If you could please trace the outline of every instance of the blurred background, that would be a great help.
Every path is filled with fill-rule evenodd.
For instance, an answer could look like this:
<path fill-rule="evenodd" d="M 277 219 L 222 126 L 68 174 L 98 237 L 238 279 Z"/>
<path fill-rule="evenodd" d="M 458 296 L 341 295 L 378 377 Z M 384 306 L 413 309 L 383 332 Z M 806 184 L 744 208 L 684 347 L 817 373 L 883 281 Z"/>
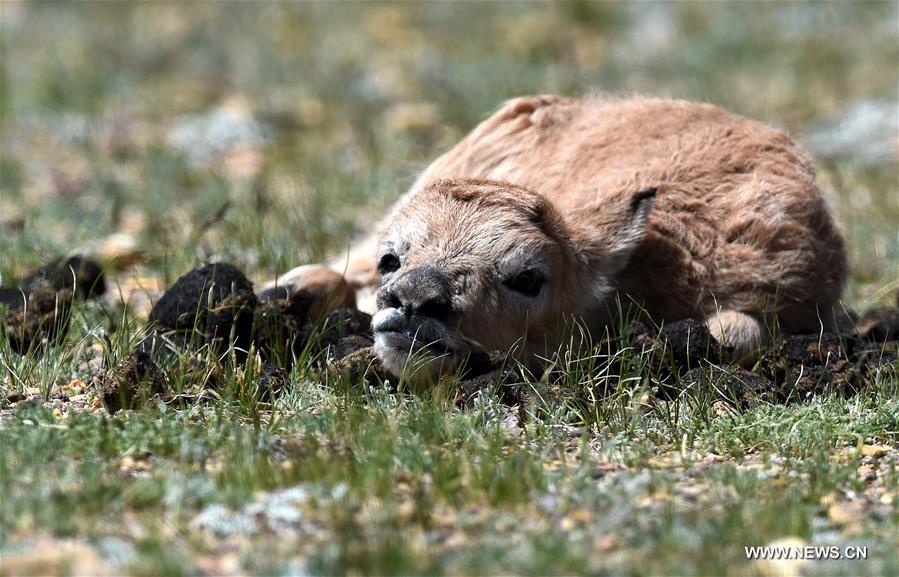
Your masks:
<path fill-rule="evenodd" d="M 125 295 L 132 285 L 160 288 L 203 259 L 230 259 L 259 280 L 340 249 L 375 220 L 429 162 L 510 97 L 531 93 L 641 93 L 709 101 L 789 131 L 816 156 L 822 185 L 851 244 L 854 275 L 846 300 L 861 309 L 891 299 L 899 278 L 899 177 L 897 170 L 899 27 L 896 1 L 615 3 L 571 2 L 288 3 L 284 2 L 4 2 L 0 7 L 0 277 L 2 284 L 55 255 L 88 250 L 130 266 L 118 289 Z"/>

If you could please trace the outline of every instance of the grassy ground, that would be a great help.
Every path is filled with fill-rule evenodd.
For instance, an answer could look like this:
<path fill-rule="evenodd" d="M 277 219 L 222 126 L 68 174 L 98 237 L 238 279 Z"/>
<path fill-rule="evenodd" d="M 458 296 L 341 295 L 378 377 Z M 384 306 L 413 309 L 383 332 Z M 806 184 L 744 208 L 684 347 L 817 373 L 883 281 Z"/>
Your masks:
<path fill-rule="evenodd" d="M 821 396 L 788 406 L 765 404 L 738 410 L 720 406 L 707 391 L 690 390 L 672 402 L 651 399 L 652 379 L 635 369 L 622 375 L 618 393 L 599 407 L 537 394 L 520 415 L 486 394 L 473 410 L 456 410 L 446 390 L 406 397 L 361 387 L 334 387 L 309 363 L 294 368 L 287 392 L 270 407 L 245 398 L 253 369 L 233 374 L 213 399 L 105 414 L 91 384 L 104 357 L 121 358 L 140 332 L 149 299 L 195 264 L 212 259 L 230 260 L 259 280 L 342 247 L 407 187 L 416 172 L 508 97 L 526 93 L 644 92 L 711 101 L 789 130 L 817 154 L 820 178 L 850 244 L 854 271 L 845 302 L 858 310 L 889 302 L 899 285 L 899 190 L 896 165 L 897 7 L 896 2 L 615 4 L 611 3 L 252 4 L 8 2 L 0 4 L 0 280 L 5 284 L 55 255 L 81 250 L 120 255 L 143 251 L 142 262 L 118 272 L 107 300 L 77 305 L 70 335 L 44 354 L 20 357 L 0 346 L 0 396 L 25 399 L 4 405 L 0 425 L 0 574 L 362 573 L 899 574 L 899 386 L 895 371 L 878 376 L 856 397 Z M 773 543 L 867 546 L 868 559 L 778 565 L 748 562 L 743 547 Z"/>

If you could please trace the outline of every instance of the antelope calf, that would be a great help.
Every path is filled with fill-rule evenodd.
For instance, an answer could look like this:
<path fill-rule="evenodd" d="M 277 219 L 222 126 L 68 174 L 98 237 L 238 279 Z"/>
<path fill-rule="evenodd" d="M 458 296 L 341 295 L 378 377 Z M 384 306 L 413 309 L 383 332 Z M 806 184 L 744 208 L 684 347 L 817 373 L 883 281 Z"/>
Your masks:
<path fill-rule="evenodd" d="M 599 335 L 615 318 L 623 302 L 658 322 L 690 318 L 704 321 L 716 339 L 743 357 L 764 343 L 768 325 L 785 332 L 815 331 L 831 322 L 848 272 L 845 244 L 819 191 L 810 157 L 785 133 L 711 105 L 664 99 L 563 98 L 556 96 L 529 96 L 511 100 L 426 169 L 371 236 L 352 249 L 350 256 L 332 263 L 358 290 L 376 289 L 375 350 L 391 373 L 401 373 L 412 353 L 422 352 L 432 359 L 421 375 L 451 370 L 475 350 L 515 349 L 523 361 L 535 364 L 567 342 L 566 332 L 575 320 Z M 280 283 L 297 281 L 290 273 Z"/>

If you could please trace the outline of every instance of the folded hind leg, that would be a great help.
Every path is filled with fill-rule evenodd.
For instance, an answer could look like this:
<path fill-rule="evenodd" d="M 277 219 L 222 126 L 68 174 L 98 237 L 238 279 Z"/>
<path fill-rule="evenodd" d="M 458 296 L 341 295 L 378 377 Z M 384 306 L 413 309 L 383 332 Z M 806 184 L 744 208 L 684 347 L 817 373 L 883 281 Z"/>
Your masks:
<path fill-rule="evenodd" d="M 372 314 L 376 311 L 375 296 L 380 280 L 377 270 L 377 261 L 374 256 L 377 249 L 376 236 L 371 235 L 352 246 L 346 254 L 336 257 L 326 265 L 302 265 L 280 275 L 276 280 L 262 285 L 260 296 L 272 292 L 270 296 L 301 293 L 306 299 L 311 301 L 313 313 L 345 307 L 355 308 Z"/>
<path fill-rule="evenodd" d="M 355 290 L 341 274 L 324 265 L 304 265 L 295 268 L 281 275 L 274 281 L 264 284 L 258 292 L 260 300 L 278 299 L 287 297 L 296 298 L 306 306 L 309 318 L 316 319 L 325 313 L 340 308 L 356 308 Z"/>
<path fill-rule="evenodd" d="M 721 344 L 733 349 L 733 361 L 746 362 L 754 360 L 765 341 L 765 334 L 762 326 L 758 319 L 745 313 L 733 310 L 722 310 L 707 318 L 705 322 L 712 336 Z"/>

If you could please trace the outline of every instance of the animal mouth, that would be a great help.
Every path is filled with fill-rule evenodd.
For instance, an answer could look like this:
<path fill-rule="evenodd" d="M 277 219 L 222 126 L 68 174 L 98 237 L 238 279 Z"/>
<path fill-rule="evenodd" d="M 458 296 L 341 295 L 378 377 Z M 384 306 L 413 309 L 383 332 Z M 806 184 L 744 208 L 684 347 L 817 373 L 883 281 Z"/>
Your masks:
<path fill-rule="evenodd" d="M 397 309 L 385 309 L 378 312 L 373 319 L 372 326 L 375 339 L 375 351 L 389 370 L 398 376 L 410 362 L 417 366 L 422 362 L 426 365 L 434 363 L 441 365 L 443 371 L 451 369 L 462 355 L 463 347 L 455 345 L 459 340 L 444 323 L 433 318 L 412 316 L 408 317 Z"/>
<path fill-rule="evenodd" d="M 410 330 L 402 330 L 396 331 L 388 330 L 386 331 L 375 331 L 375 336 L 382 339 L 385 344 L 393 348 L 407 351 L 412 353 L 419 352 L 427 352 L 436 355 L 444 355 L 451 354 L 455 351 L 439 340 L 435 341 L 427 341 L 417 334 Z"/>

